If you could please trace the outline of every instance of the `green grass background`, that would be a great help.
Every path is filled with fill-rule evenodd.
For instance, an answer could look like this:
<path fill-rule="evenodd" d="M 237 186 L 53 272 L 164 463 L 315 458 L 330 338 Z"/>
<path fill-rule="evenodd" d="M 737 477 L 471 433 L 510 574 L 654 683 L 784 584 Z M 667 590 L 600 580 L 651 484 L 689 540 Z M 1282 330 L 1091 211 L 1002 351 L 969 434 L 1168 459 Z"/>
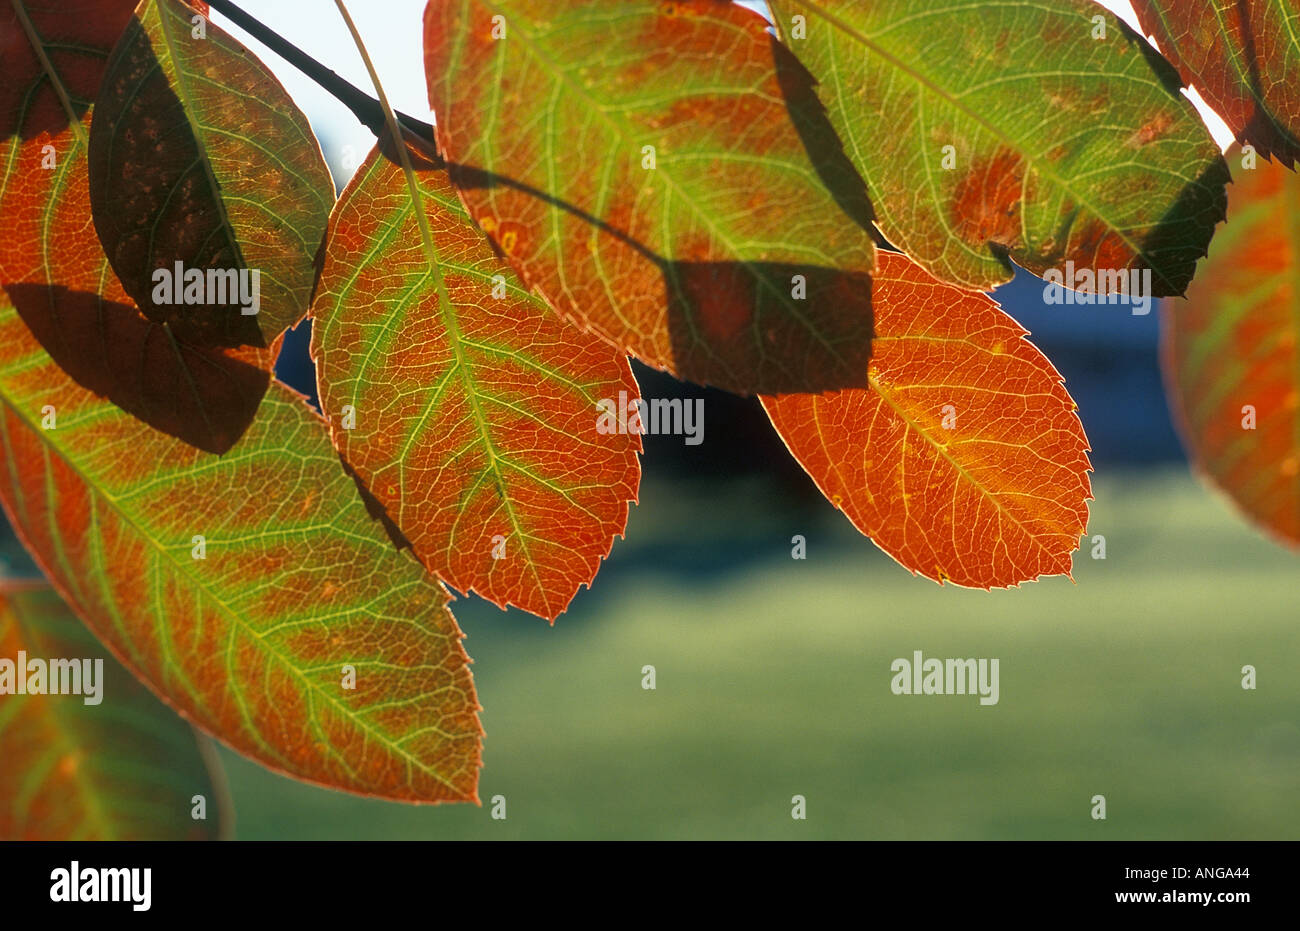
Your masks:
<path fill-rule="evenodd" d="M 1088 532 L 1106 535 L 1107 559 L 1092 560 L 1088 544 L 1076 555 L 1074 575 L 991 593 L 940 587 L 898 568 L 826 505 L 814 522 L 761 485 L 647 484 L 622 541 L 596 581 L 554 625 L 467 597 L 452 606 L 468 635 L 486 735 L 480 792 L 484 805 L 409 806 L 363 799 L 293 783 L 223 750 L 240 838 L 519 838 L 1300 839 L 1300 591 L 1297 556 L 1259 537 L 1219 499 L 1180 471 L 1101 475 Z M 929 657 L 999 657 L 1001 701 L 987 708 L 970 696 L 897 697 L 890 692 L 890 662 L 919 648 Z M 808 537 L 808 559 L 791 560 L 789 539 L 796 532 Z M 1245 663 L 1258 668 L 1258 690 L 1240 688 Z M 1094 794 L 1107 796 L 1107 820 L 1089 817 Z M 791 796 L 807 798 L 807 820 L 791 819 Z M 640 688 L 644 664 L 657 667 L 657 690 Z M 495 795 L 508 799 L 504 822 L 489 816 Z"/>

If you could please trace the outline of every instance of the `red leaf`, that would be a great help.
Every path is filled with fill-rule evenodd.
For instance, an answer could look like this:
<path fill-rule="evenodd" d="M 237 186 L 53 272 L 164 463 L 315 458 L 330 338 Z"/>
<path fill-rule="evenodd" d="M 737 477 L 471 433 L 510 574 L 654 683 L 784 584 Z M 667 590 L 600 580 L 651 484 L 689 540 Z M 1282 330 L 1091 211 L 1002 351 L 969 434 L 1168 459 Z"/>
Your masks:
<path fill-rule="evenodd" d="M 1162 309 L 1163 335 L 1162 359 L 1170 404 L 1196 468 L 1271 536 L 1296 547 L 1300 541 L 1300 306 L 1300 178 L 1278 164 L 1260 161 L 1254 170 L 1240 170 L 1229 194 L 1230 222 L 1217 235 L 1184 303 L 1166 302 Z"/>
<path fill-rule="evenodd" d="M 1052 364 L 1024 337 L 1027 333 L 986 296 L 940 283 L 904 255 L 881 252 L 874 277 L 876 337 L 869 372 L 870 389 L 763 397 L 764 407 L 789 448 L 824 493 L 865 534 L 907 569 L 937 581 L 982 588 L 1011 586 L 1044 575 L 1070 573 L 1071 557 L 1086 526 L 1089 491 L 1087 441 L 1073 403 Z"/>
<path fill-rule="evenodd" d="M 1175 64 L 1184 83 L 1193 86 L 1231 128 L 1239 142 L 1253 144 L 1261 154 L 1278 157 L 1292 168 L 1300 157 L 1300 87 L 1297 83 L 1297 71 L 1300 67 L 1300 21 L 1295 0 L 1233 0 L 1227 3 L 1204 0 L 1134 0 L 1133 5 L 1143 29 L 1154 37 L 1162 52 Z"/>

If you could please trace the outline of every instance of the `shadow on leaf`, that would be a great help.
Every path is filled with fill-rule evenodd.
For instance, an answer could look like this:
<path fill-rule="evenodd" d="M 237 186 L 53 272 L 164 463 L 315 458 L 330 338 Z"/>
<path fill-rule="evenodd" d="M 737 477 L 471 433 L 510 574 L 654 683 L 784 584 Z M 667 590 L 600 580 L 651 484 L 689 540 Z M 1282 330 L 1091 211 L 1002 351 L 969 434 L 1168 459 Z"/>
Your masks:
<path fill-rule="evenodd" d="M 179 340 L 167 327 L 146 320 L 133 307 L 61 286 L 16 284 L 3 286 L 21 319 L 53 359 L 74 381 L 158 430 L 205 451 L 220 454 L 230 449 L 251 423 L 267 389 L 276 348 L 228 350 L 192 346 Z"/>
<path fill-rule="evenodd" d="M 874 331 L 869 273 L 801 263 L 761 261 L 691 261 L 663 256 L 623 229 L 546 190 L 472 165 L 439 162 L 448 166 L 453 183 L 461 190 L 506 188 L 526 194 L 574 217 L 647 260 L 660 270 L 671 353 L 670 371 L 683 380 L 719 387 L 743 395 L 826 391 L 866 385 Z M 776 76 L 792 124 L 815 171 L 847 219 L 876 238 L 874 214 L 865 183 L 848 158 L 817 94 L 815 78 L 775 37 L 771 43 Z M 485 232 L 500 256 L 510 258 L 496 234 Z M 537 284 L 515 263 L 529 288 Z M 568 316 L 580 317 L 580 307 Z"/>

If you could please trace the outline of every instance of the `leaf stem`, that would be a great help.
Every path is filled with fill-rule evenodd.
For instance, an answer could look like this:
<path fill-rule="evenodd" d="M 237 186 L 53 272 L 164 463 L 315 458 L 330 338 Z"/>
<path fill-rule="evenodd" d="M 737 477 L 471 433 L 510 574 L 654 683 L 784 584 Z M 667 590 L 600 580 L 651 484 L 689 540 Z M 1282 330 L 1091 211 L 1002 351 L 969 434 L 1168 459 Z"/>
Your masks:
<path fill-rule="evenodd" d="M 378 138 L 383 136 L 386 123 L 384 108 L 378 100 L 368 95 L 310 56 L 228 0 L 208 0 L 208 5 L 245 30 L 344 104 L 362 124 Z M 402 125 L 432 145 L 434 138 L 433 128 L 430 124 L 397 111 L 396 116 Z"/>
<path fill-rule="evenodd" d="M 407 182 L 417 223 L 425 248 L 435 255 L 433 239 L 415 176 L 398 122 L 397 115 L 390 105 L 371 58 L 351 17 L 342 0 L 334 1 L 352 37 L 378 95 L 381 112 Z"/>

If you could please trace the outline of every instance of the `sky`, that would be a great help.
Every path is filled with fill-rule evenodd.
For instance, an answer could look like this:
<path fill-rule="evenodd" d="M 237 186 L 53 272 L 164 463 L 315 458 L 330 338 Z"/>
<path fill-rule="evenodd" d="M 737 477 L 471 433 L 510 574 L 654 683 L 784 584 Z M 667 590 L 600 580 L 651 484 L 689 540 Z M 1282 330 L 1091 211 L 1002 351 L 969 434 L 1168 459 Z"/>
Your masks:
<path fill-rule="evenodd" d="M 427 100 L 422 59 L 422 15 L 426 0 L 352 0 L 347 7 L 363 37 L 393 107 L 408 114 L 433 123 Z M 372 85 L 350 35 L 333 3 L 322 0 L 235 0 L 242 9 L 373 97 Z M 344 181 L 373 145 L 374 138 L 341 103 L 219 14 L 214 12 L 211 19 L 249 45 L 282 83 L 312 123 L 336 180 Z M 1193 88 L 1189 95 L 1222 148 L 1233 140 L 1224 122 L 1205 105 Z M 1130 0 L 1097 0 L 1136 28 L 1137 22 Z M 762 3 L 747 3 L 764 12 Z"/>

